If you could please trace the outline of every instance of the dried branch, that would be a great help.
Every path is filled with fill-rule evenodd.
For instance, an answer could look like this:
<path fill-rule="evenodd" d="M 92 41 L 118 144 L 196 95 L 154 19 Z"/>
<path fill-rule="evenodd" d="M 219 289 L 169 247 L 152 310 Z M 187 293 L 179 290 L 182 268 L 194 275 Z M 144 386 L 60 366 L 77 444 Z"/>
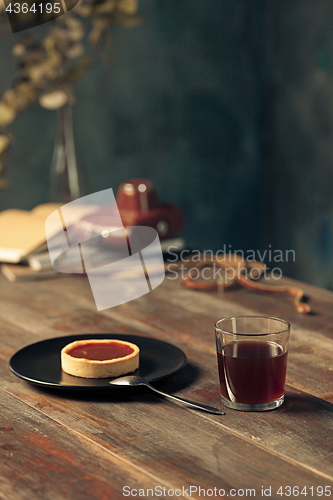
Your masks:
<path fill-rule="evenodd" d="M 137 15 L 138 5 L 138 0 L 84 0 L 73 10 L 53 21 L 46 35 L 42 40 L 29 36 L 23 36 L 21 40 L 13 46 L 12 54 L 18 59 L 18 75 L 12 87 L 4 93 L 0 102 L 0 188 L 5 186 L 4 171 L 7 153 L 12 141 L 12 137 L 8 128 L 17 116 L 38 100 L 39 104 L 46 109 L 55 110 L 74 102 L 73 85 L 85 75 L 91 67 L 95 57 L 85 55 L 85 39 L 91 44 L 103 60 L 110 62 L 113 51 L 111 32 L 111 27 L 115 25 L 131 28 L 141 23 L 141 18 Z M 0 33 L 7 34 L 10 28 L 3 0 L 0 0 Z M 87 34 L 84 25 L 80 18 L 88 18 L 92 21 L 90 30 Z"/>

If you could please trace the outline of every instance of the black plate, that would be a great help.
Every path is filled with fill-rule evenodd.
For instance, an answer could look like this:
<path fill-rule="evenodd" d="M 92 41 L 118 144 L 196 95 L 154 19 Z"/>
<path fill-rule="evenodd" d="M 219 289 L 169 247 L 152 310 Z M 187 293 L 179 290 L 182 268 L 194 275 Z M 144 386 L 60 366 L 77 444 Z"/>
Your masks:
<path fill-rule="evenodd" d="M 99 379 L 88 379 L 71 376 L 61 370 L 61 349 L 66 345 L 77 340 L 94 339 L 117 339 L 132 342 L 140 347 L 140 366 L 132 375 L 141 376 L 151 382 L 166 378 L 180 371 L 186 365 L 186 357 L 183 351 L 168 343 L 155 339 L 133 335 L 115 334 L 82 334 L 49 339 L 32 344 L 25 347 L 13 355 L 9 363 L 10 368 L 15 375 L 27 381 L 44 387 L 77 390 L 102 389 L 119 390 L 120 386 L 112 386 L 108 383 L 111 378 Z"/>

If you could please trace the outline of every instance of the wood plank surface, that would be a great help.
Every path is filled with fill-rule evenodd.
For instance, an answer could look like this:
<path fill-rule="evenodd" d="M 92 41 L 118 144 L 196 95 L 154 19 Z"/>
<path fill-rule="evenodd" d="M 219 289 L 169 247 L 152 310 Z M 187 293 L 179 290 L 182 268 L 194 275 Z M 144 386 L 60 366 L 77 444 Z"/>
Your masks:
<path fill-rule="evenodd" d="M 158 485 L 174 489 L 196 485 L 205 488 L 255 488 L 259 499 L 260 487 L 272 487 L 271 498 L 282 498 L 277 493 L 279 486 L 320 486 L 333 485 L 333 414 L 332 327 L 330 323 L 333 295 L 321 290 L 315 295 L 311 287 L 314 303 L 325 311 L 321 314 L 304 317 L 294 313 L 290 299 L 272 302 L 272 297 L 239 290 L 220 295 L 185 290 L 176 283 L 168 280 L 150 294 L 130 303 L 97 313 L 88 282 L 83 277 L 67 278 L 34 283 L 10 283 L 0 278 L 0 308 L 2 348 L 0 352 L 1 404 L 0 454 L 5 478 L 0 488 L 3 498 L 74 498 L 75 487 L 80 488 L 80 498 L 123 498 L 122 487 L 129 482 L 135 488 L 153 488 Z M 158 384 L 164 390 L 215 406 L 220 406 L 213 324 L 221 317 L 237 314 L 254 314 L 260 313 L 283 317 L 293 323 L 288 366 L 286 401 L 278 410 L 260 413 L 246 413 L 225 409 L 226 416 L 215 416 L 191 410 L 160 399 L 144 391 L 128 391 L 119 393 L 91 395 L 42 390 L 16 378 L 8 369 L 8 361 L 14 352 L 25 345 L 45 338 L 82 333 L 124 333 L 148 336 L 171 342 L 185 351 L 189 365 L 179 374 Z M 28 464 L 28 450 L 39 447 L 41 442 L 40 456 L 36 450 Z M 199 492 L 185 492 L 184 498 L 200 498 Z M 43 460 L 48 465 L 38 474 L 38 466 Z M 64 480 L 65 497 L 59 485 L 60 475 Z M 65 471 L 73 469 L 73 482 Z M 61 452 L 68 453 L 63 461 Z M 94 494 L 83 493 L 87 489 Z"/>
<path fill-rule="evenodd" d="M 66 499 L 73 498 L 89 498 L 103 500 L 119 497 L 124 485 L 131 484 L 133 488 L 144 488 L 150 486 L 154 487 L 160 484 L 168 486 L 168 483 L 159 482 L 152 476 L 135 467 L 129 467 L 127 462 L 105 451 L 102 446 L 97 446 L 89 439 L 82 439 L 81 435 L 70 431 L 67 425 L 61 425 L 53 420 L 50 426 L 50 418 L 44 415 L 39 409 L 35 409 L 1 390 L 1 398 L 0 409 L 1 414 L 0 429 L 0 437 L 1 491 L 10 498 L 20 498 L 30 500 L 34 498 L 46 499 L 61 498 Z"/>
<path fill-rule="evenodd" d="M 153 336 L 157 334 L 167 334 L 168 338 L 176 342 L 180 340 L 189 345 L 195 345 L 202 350 L 215 353 L 214 324 L 219 318 L 233 315 L 250 314 L 269 314 L 282 317 L 290 321 L 289 314 L 294 314 L 291 302 L 284 314 L 274 310 L 265 311 L 262 304 L 272 296 L 264 296 L 245 291 L 249 295 L 255 295 L 261 307 L 254 310 L 225 300 L 226 292 L 222 298 L 213 294 L 185 290 L 167 281 L 151 293 L 130 303 L 97 313 L 89 285 L 82 277 L 75 280 L 68 278 L 52 282 L 52 293 L 48 293 L 48 299 L 52 304 L 53 315 L 48 314 L 42 324 L 36 320 L 43 312 L 45 305 L 41 300 L 48 289 L 46 282 L 34 284 L 33 301 L 21 308 L 21 325 L 25 328 L 32 322 L 33 331 L 42 329 L 45 338 L 63 333 L 107 332 L 110 327 L 115 328 L 107 319 L 116 319 L 119 323 L 119 333 L 130 333 L 129 329 L 124 330 L 120 325 L 137 329 Z M 295 321 L 304 322 L 304 316 L 296 313 L 296 320 L 291 322 L 292 328 L 288 364 L 287 382 L 294 387 L 326 400 L 333 402 L 333 343 L 326 330 L 317 331 L 315 340 L 312 329 L 305 328 Z M 9 319 L 15 314 L 15 306 L 11 305 L 13 300 L 8 287 L 5 292 L 0 289 L 0 313 Z M 20 301 L 25 302 L 31 287 L 25 282 L 26 288 L 22 287 Z M 165 314 L 171 308 L 173 314 Z M 77 307 L 71 307 L 74 301 Z M 78 295 L 78 281 L 80 294 Z M 307 314 L 306 319 L 312 317 Z"/>
<path fill-rule="evenodd" d="M 115 398 L 110 402 L 109 398 L 95 397 L 92 401 L 86 398 L 69 399 L 37 391 L 32 388 L 28 393 L 15 395 L 30 407 L 35 408 L 61 426 L 67 432 L 67 441 L 72 441 L 71 432 L 96 445 L 98 451 L 100 448 L 111 455 L 103 455 L 104 460 L 117 459 L 123 461 L 136 470 L 141 470 L 158 479 L 159 484 L 168 484 L 174 488 L 199 484 L 206 489 L 213 487 L 228 489 L 233 488 L 257 488 L 259 478 L 264 487 L 272 486 L 273 490 L 277 491 L 281 485 L 308 486 L 333 485 L 333 478 L 328 477 L 324 472 L 317 472 L 311 467 L 300 466 L 298 462 L 273 453 L 267 453 L 260 443 L 250 435 L 245 439 L 231 432 L 222 425 L 210 418 L 181 407 L 176 411 L 172 404 L 158 402 L 146 395 Z M 59 439 L 59 429 L 53 429 L 54 436 Z M 130 481 L 128 477 L 122 484 L 121 488 Z M 148 480 L 148 486 L 152 488 L 152 481 Z M 198 435 L 198 439 L 194 440 L 193 435 Z M 192 498 L 200 498 L 195 493 Z"/>

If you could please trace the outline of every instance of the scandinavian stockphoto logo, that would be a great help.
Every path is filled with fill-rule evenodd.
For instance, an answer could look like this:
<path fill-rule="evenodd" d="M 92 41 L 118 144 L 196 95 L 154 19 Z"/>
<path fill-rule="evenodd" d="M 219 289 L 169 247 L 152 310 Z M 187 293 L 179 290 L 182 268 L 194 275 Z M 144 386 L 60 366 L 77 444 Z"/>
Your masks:
<path fill-rule="evenodd" d="M 0 0 L 0 12 L 3 8 L 7 15 L 13 33 L 19 32 L 31 28 L 38 26 L 55 19 L 65 14 L 72 9 L 78 4 L 79 0 Z"/>
<path fill-rule="evenodd" d="M 114 195 L 112 189 L 108 189 L 78 199 L 63 206 L 51 214 L 46 220 L 45 227 L 50 259 L 54 269 L 63 273 L 87 274 L 98 311 L 126 303 L 147 294 L 163 282 L 165 275 L 163 257 L 159 237 L 157 231 L 151 227 L 135 226 L 123 226 Z"/>

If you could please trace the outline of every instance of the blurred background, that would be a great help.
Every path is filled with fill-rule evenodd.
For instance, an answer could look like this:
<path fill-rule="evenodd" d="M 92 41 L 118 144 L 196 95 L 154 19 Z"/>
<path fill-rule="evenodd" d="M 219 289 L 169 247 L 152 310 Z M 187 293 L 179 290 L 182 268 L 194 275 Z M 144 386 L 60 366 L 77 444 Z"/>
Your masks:
<path fill-rule="evenodd" d="M 145 23 L 130 30 L 119 28 L 113 30 L 115 52 L 113 64 L 109 66 L 100 61 L 75 87 L 74 128 L 78 161 L 84 175 L 87 194 L 111 187 L 116 191 L 122 180 L 139 177 L 152 179 L 162 201 L 176 203 L 184 210 L 187 220 L 184 236 L 188 246 L 199 250 L 228 248 L 261 251 L 266 249 L 295 250 L 295 262 L 278 263 L 285 274 L 333 290 L 333 121 L 333 3 L 328 0 L 140 0 L 139 12 Z M 11 128 L 15 141 L 10 152 L 7 172 L 8 188 L 0 192 L 0 209 L 15 208 L 29 209 L 48 200 L 49 177 L 56 125 L 56 114 L 36 104 L 16 119 Z M 0 40 L 0 94 L 12 85 L 17 62 L 11 52 L 13 46 L 23 35 L 11 34 Z M 33 28 L 33 36 L 41 28 Z"/>

